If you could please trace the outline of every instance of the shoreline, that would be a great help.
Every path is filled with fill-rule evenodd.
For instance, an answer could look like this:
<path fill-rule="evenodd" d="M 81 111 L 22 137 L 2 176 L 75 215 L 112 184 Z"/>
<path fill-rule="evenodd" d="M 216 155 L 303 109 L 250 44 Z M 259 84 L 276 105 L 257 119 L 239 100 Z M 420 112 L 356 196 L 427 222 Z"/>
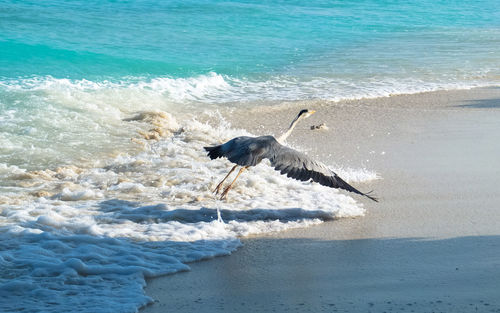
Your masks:
<path fill-rule="evenodd" d="M 140 312 L 161 312 L 170 309 L 180 312 L 202 311 L 206 312 L 331 311 L 367 311 L 378 312 L 407 309 L 418 312 L 439 311 L 467 312 L 474 310 L 485 312 L 500 310 L 500 301 L 495 292 L 500 286 L 500 269 L 496 261 L 500 256 L 500 214 L 498 207 L 500 196 L 495 184 L 500 168 L 496 156 L 500 155 L 500 143 L 497 139 L 500 131 L 500 88 L 479 88 L 470 90 L 444 91 L 325 103 L 298 102 L 277 107 L 261 107 L 254 109 L 235 109 L 225 117 L 236 128 L 245 128 L 257 135 L 276 134 L 286 127 L 302 103 L 319 112 L 296 128 L 289 140 L 290 144 L 329 165 L 376 170 L 382 178 L 369 183 L 355 185 L 362 190 L 374 189 L 381 200 L 380 204 L 349 194 L 367 209 L 366 216 L 353 219 L 341 219 L 306 228 L 242 238 L 243 246 L 230 256 L 189 264 L 192 271 L 148 280 L 145 293 L 158 301 Z M 311 131 L 309 126 L 326 123 L 329 131 Z"/>

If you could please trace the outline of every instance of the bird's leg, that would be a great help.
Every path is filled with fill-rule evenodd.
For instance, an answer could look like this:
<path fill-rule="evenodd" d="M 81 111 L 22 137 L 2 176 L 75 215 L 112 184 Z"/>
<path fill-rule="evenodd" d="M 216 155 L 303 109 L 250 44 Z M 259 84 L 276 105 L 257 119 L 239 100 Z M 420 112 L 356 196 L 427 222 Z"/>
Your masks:
<path fill-rule="evenodd" d="M 220 200 L 221 198 L 221 200 L 226 198 L 227 194 L 232 187 L 232 186 L 244 170 L 248 168 L 248 166 L 241 168 L 238 173 L 234 179 L 231 183 L 231 184 L 226 187 L 221 195 Z"/>
<path fill-rule="evenodd" d="M 219 193 L 223 183 L 236 168 L 239 165 L 235 165 L 224 178 L 216 187 L 213 192 L 217 195 Z"/>

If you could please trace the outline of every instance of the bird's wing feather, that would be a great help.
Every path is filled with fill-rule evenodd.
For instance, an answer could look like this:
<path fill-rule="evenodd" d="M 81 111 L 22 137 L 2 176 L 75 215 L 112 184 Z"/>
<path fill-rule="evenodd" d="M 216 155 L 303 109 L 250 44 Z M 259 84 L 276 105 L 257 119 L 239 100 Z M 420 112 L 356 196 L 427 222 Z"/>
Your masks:
<path fill-rule="evenodd" d="M 288 177 L 303 181 L 311 179 L 320 184 L 329 187 L 342 189 L 365 196 L 377 202 L 377 199 L 369 195 L 358 190 L 346 182 L 335 173 L 322 163 L 312 159 L 303 153 L 280 144 L 275 140 L 270 143 L 270 148 L 261 156 L 270 160 L 271 165 L 282 174 L 286 174 Z"/>

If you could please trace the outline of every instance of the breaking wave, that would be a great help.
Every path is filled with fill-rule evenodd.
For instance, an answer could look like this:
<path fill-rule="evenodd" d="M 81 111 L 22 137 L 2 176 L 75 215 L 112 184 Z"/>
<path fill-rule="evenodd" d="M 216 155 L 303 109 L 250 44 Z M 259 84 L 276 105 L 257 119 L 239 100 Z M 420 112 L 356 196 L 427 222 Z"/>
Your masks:
<path fill-rule="evenodd" d="M 300 78 L 284 75 L 253 78 L 239 78 L 212 72 L 208 74 L 185 78 L 157 77 L 152 78 L 142 77 L 125 77 L 120 80 L 108 80 L 98 81 L 61 79 L 49 76 L 18 79 L 11 79 L 0 81 L 0 89 L 23 91 L 40 91 L 48 94 L 72 97 L 84 92 L 100 98 L 109 100 L 113 98 L 130 104 L 139 99 L 146 100 L 153 104 L 164 104 L 168 103 L 185 104 L 201 103 L 210 104 L 217 104 L 258 101 L 286 101 L 319 99 L 331 101 L 354 99 L 383 97 L 400 94 L 408 94 L 441 90 L 468 89 L 478 87 L 498 86 L 497 77 L 489 75 L 487 71 L 479 71 L 475 73 L 463 73 L 456 77 L 445 75 L 427 79 L 390 77 L 386 76 L 373 76 L 362 79 L 352 78 L 318 77 Z"/>

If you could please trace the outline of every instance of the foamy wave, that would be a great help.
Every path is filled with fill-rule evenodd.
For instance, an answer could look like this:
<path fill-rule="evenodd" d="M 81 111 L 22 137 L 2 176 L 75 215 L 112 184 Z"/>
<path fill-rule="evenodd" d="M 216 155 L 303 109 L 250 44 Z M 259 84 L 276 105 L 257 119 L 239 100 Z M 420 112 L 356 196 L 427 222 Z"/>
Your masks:
<path fill-rule="evenodd" d="M 404 78 L 398 79 L 383 77 L 376 77 L 365 80 L 351 80 L 332 78 L 313 78 L 300 80 L 293 77 L 279 76 L 266 81 L 259 82 L 247 80 L 233 79 L 231 83 L 232 89 L 225 94 L 225 101 L 242 101 L 273 100 L 277 101 L 286 100 L 290 101 L 297 100 L 312 100 L 316 99 L 334 101 L 384 97 L 400 94 L 411 94 L 432 91 L 466 89 L 480 87 L 499 86 L 498 81 L 490 81 L 477 78 L 477 79 L 456 80 L 434 79 L 429 81 L 413 78 Z"/>
<path fill-rule="evenodd" d="M 126 77 L 121 80 L 113 81 L 106 80 L 100 81 L 90 81 L 85 79 L 77 80 L 55 78 L 50 76 L 40 77 L 36 77 L 14 80 L 0 81 L 0 88 L 10 91 L 27 92 L 32 92 L 37 91 L 46 93 L 60 98 L 64 97 L 73 98 L 79 97 L 84 93 L 90 94 L 100 102 L 99 98 L 106 97 L 106 100 L 110 100 L 111 96 L 124 100 L 128 97 L 134 97 L 137 99 L 129 99 L 133 102 L 137 101 L 142 106 L 152 105 L 143 103 L 144 100 L 154 101 L 153 103 L 177 102 L 196 101 L 203 102 L 208 100 L 210 102 L 216 97 L 232 92 L 231 80 L 227 77 L 214 73 L 209 73 L 206 75 L 200 75 L 195 77 L 181 78 L 160 77 L 154 78 Z M 112 104 L 117 101 L 111 101 Z"/>
<path fill-rule="evenodd" d="M 184 263 L 230 253 L 241 244 L 236 240 L 231 240 L 180 242 L 166 241 L 162 242 L 140 243 L 122 239 L 82 234 L 59 235 L 48 232 L 30 232 L 15 230 L 8 232 L 0 232 L 0 265 L 3 273 L 8 273 L 8 279 L 0 280 L 0 310 L 4 312 L 23 311 L 42 312 L 70 312 L 77 308 L 82 312 L 137 312 L 137 308 L 151 302 L 152 299 L 144 295 L 143 290 L 145 283 L 144 278 L 172 273 L 189 269 Z"/>
<path fill-rule="evenodd" d="M 281 75 L 258 80 L 249 78 L 238 78 L 211 72 L 205 75 L 185 78 L 158 77 L 154 78 L 126 77 L 118 81 L 99 81 L 59 79 L 48 76 L 16 80 L 0 81 L 0 88 L 12 91 L 40 91 L 59 100 L 81 100 L 82 94 L 87 93 L 82 97 L 90 103 L 120 103 L 119 107 L 133 106 L 142 108 L 154 106 L 158 108 L 165 107 L 170 103 L 184 104 L 191 103 L 212 103 L 243 102 L 267 100 L 272 101 L 308 100 L 317 99 L 336 101 L 354 99 L 383 97 L 400 94 L 408 94 L 432 91 L 445 90 L 468 89 L 478 87 L 499 86 L 498 81 L 483 73 L 472 73 L 455 77 L 437 75 L 432 78 L 422 79 L 418 78 L 370 77 L 363 79 L 352 79 L 329 77 L 317 77 L 303 78 Z"/>
<path fill-rule="evenodd" d="M 69 311 L 85 300 L 85 312 L 93 312 L 108 308 L 109 312 L 135 312 L 137 308 L 152 301 L 142 293 L 146 278 L 190 269 L 185 263 L 216 256 L 229 254 L 240 245 L 239 237 L 313 225 L 336 218 L 362 216 L 366 209 L 349 195 L 314 183 L 297 181 L 287 178 L 266 164 L 261 164 L 244 173 L 229 193 L 227 201 L 218 201 L 211 191 L 232 166 L 227 160 L 209 160 L 202 146 L 219 143 L 239 135 L 249 135 L 246 131 L 231 128 L 228 123 L 212 115 L 213 123 L 204 123 L 194 119 L 176 120 L 174 115 L 163 112 L 146 112 L 120 121 L 125 125 L 139 121 L 147 123 L 157 131 L 154 139 L 136 134 L 135 143 L 140 147 L 139 152 L 125 151 L 116 156 L 93 163 L 86 167 L 64 166 L 54 169 L 30 171 L 0 163 L 0 174 L 16 189 L 17 201 L 0 202 L 0 264 L 2 271 L 0 278 L 0 311 L 15 311 L 34 308 L 47 312 Z M 344 169 L 342 173 L 351 181 L 373 180 L 373 174 L 366 170 Z M 218 211 L 224 223 L 218 222 Z"/>
<path fill-rule="evenodd" d="M 341 177 L 345 180 L 350 183 L 354 183 L 365 182 L 376 180 L 381 178 L 377 173 L 371 170 L 364 168 L 356 168 L 358 169 L 350 168 L 334 168 L 333 170 Z"/>

